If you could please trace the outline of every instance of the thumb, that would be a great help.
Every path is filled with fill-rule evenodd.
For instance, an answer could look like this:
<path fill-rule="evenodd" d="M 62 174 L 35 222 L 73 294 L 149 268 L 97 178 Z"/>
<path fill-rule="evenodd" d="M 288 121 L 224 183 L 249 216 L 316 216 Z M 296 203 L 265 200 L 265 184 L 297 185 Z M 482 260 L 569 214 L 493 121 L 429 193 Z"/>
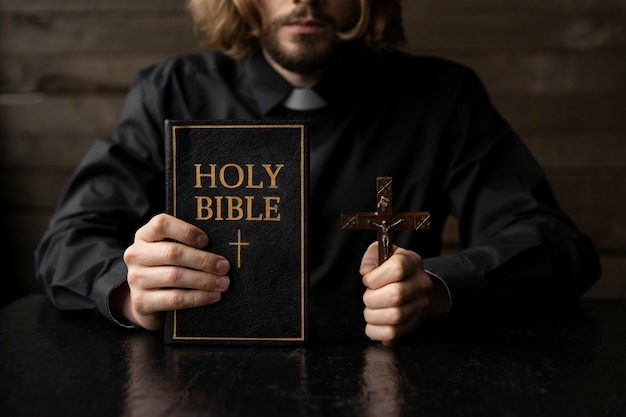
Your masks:
<path fill-rule="evenodd" d="M 363 276 L 370 272 L 379 266 L 378 261 L 378 242 L 373 242 L 368 248 L 362 258 L 359 270 L 359 273 Z"/>

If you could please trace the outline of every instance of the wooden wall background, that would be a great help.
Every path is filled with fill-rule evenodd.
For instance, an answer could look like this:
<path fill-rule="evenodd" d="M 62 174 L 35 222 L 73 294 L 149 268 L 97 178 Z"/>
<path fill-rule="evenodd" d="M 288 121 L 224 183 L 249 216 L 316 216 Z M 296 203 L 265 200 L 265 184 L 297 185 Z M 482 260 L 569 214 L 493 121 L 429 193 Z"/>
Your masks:
<path fill-rule="evenodd" d="M 411 52 L 448 57 L 468 64 L 480 74 L 499 109 L 519 132 L 544 167 L 562 206 L 594 241 L 601 255 L 605 275 L 587 296 L 614 297 L 626 295 L 626 0 L 404 0 L 405 21 Z M 32 254 L 67 179 L 94 138 L 110 134 L 126 90 L 137 69 L 170 56 L 198 49 L 180 0 L 0 0 L 0 235 L 3 242 L 2 259 L 3 302 L 21 294 L 42 290 L 34 278 Z M 454 245 L 454 233 L 449 232 L 448 243 Z"/>

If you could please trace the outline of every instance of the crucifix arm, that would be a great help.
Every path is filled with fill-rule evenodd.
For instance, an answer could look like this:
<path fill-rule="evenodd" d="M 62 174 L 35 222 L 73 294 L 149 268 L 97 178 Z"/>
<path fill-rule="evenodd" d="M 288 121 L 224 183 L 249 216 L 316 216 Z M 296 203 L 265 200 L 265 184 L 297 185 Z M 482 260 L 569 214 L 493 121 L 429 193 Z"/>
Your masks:
<path fill-rule="evenodd" d="M 373 225 L 382 229 L 383 233 L 387 232 L 392 228 L 404 221 L 404 219 L 400 219 L 390 225 L 388 225 L 386 220 L 383 220 L 380 224 L 375 222 L 372 220 L 368 220 L 369 223 Z"/>
<path fill-rule="evenodd" d="M 392 181 L 392 177 L 379 177 L 376 182 L 377 212 L 361 212 L 343 213 L 341 216 L 341 226 L 342 230 L 378 230 L 379 252 L 379 260 L 381 264 L 390 257 L 393 246 L 392 237 L 393 227 L 396 230 L 422 230 L 430 228 L 430 215 L 426 212 L 398 213 L 393 213 L 393 204 Z"/>

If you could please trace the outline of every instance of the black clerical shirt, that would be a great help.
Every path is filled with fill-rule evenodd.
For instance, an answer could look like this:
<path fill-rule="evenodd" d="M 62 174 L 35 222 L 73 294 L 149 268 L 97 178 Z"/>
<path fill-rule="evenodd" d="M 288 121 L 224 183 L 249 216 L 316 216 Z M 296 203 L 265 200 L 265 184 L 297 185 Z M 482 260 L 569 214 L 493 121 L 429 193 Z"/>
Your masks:
<path fill-rule="evenodd" d="M 62 309 L 88 309 L 110 318 L 107 295 L 127 277 L 121 253 L 132 243 L 134 232 L 156 214 L 164 211 L 164 119 L 310 119 L 312 136 L 310 181 L 311 323 L 319 329 L 338 328 L 363 330 L 362 282 L 358 272 L 361 257 L 376 233 L 340 231 L 339 216 L 342 211 L 373 211 L 373 185 L 377 176 L 394 177 L 394 211 L 431 211 L 431 230 L 427 232 L 395 232 L 395 244 L 423 255 L 426 270 L 444 280 L 452 296 L 452 312 L 465 310 L 494 295 L 499 299 L 524 297 L 556 300 L 579 296 L 599 277 L 599 265 L 592 245 L 559 209 L 541 169 L 506 122 L 496 113 L 476 75 L 465 67 L 444 60 L 391 53 L 378 58 L 354 51 L 345 53 L 339 63 L 313 88 L 329 105 L 316 111 L 291 111 L 281 104 L 293 88 L 267 64 L 260 53 L 235 60 L 214 51 L 171 59 L 140 72 L 129 91 L 119 121 L 111 137 L 97 140 L 74 174 L 36 254 L 37 272 L 53 302 Z M 442 228 L 449 214 L 458 218 L 461 251 L 440 256 Z"/>

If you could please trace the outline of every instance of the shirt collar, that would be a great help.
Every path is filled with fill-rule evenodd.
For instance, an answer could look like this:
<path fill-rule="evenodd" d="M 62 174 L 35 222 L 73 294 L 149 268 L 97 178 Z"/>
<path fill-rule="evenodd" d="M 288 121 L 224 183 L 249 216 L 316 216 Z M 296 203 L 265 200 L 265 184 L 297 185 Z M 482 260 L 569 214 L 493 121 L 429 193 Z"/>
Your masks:
<path fill-rule="evenodd" d="M 353 102 L 358 102 L 363 94 L 367 76 L 374 64 L 370 56 L 359 52 L 359 48 L 351 48 L 347 47 L 336 65 L 329 72 L 313 89 L 331 106 L 341 106 Z M 259 50 L 245 57 L 245 69 L 251 90 L 263 115 L 267 115 L 274 108 L 282 103 L 289 95 L 294 87 L 274 70 L 267 62 Z"/>
<path fill-rule="evenodd" d="M 356 44 L 346 44 L 337 63 L 314 88 L 317 93 L 329 103 L 333 106 L 340 107 L 350 107 L 362 101 L 363 95 L 367 94 L 367 87 L 373 80 L 373 73 L 376 67 L 375 56 L 367 52 Z"/>
<path fill-rule="evenodd" d="M 246 57 L 245 67 L 250 83 L 250 88 L 258 104 L 259 108 L 264 115 L 267 115 L 274 107 L 278 105 L 291 93 L 293 86 L 272 69 L 259 50 Z"/>

